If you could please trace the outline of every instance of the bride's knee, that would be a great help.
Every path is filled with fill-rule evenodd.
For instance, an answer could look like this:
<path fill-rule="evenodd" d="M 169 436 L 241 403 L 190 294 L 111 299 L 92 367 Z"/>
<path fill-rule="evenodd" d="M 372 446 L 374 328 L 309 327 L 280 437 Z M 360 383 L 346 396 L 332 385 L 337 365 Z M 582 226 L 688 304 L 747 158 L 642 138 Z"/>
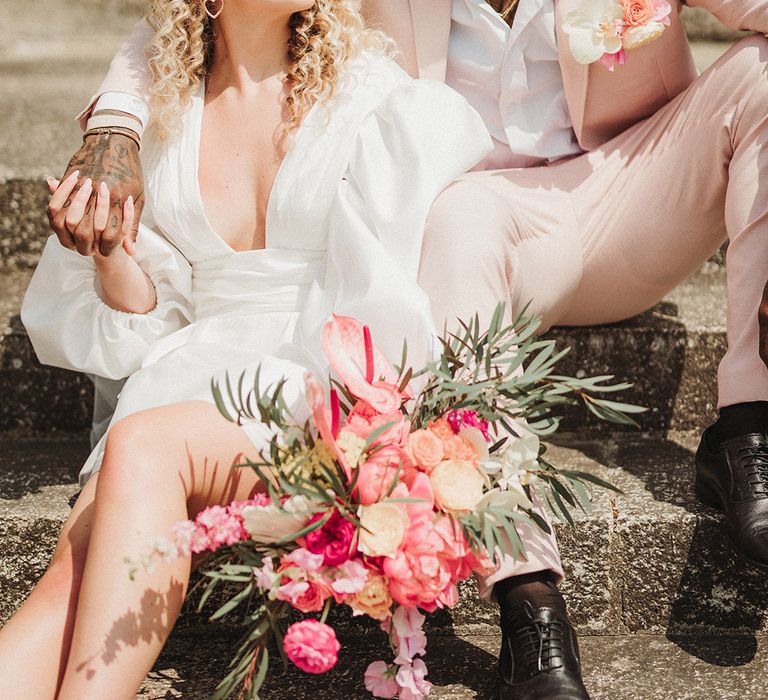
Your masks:
<path fill-rule="evenodd" d="M 109 429 L 106 440 L 103 462 L 99 474 L 99 491 L 103 492 L 106 484 L 113 485 L 117 482 L 126 481 L 138 485 L 143 484 L 146 476 L 158 480 L 164 470 L 163 455 L 169 453 L 173 437 L 165 428 L 162 414 L 153 410 L 136 413 L 122 419 Z"/>

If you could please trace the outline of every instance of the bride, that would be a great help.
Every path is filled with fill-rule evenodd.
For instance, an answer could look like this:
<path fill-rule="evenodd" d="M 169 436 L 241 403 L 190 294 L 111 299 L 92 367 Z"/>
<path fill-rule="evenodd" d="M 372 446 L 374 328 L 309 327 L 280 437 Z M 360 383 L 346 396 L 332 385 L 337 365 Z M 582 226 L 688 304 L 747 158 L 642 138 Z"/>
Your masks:
<path fill-rule="evenodd" d="M 210 505 L 248 498 L 261 487 L 254 474 L 231 467 L 244 454 L 253 453 L 268 437 L 262 424 L 233 425 L 220 416 L 210 396 L 210 378 L 260 367 L 262 384 L 288 377 L 287 397 L 299 410 L 305 369 L 324 372 L 317 335 L 331 311 L 353 315 L 370 325 L 386 350 L 398 357 L 405 334 L 412 352 L 428 354 L 433 331 L 428 301 L 415 283 L 422 232 L 431 201 L 449 182 L 479 161 L 491 146 L 480 117 L 454 92 L 438 83 L 412 81 L 390 58 L 386 37 L 363 27 L 356 0 L 230 0 L 152 0 L 147 18 L 156 33 L 148 49 L 153 77 L 154 126 L 141 147 L 147 200 L 135 243 L 130 228 L 134 203 L 126 200 L 120 245 L 104 256 L 74 228 L 71 237 L 51 237 L 24 301 L 22 317 L 41 361 L 109 378 L 128 377 L 109 431 L 80 472 L 83 489 L 62 531 L 50 566 L 28 599 L 0 633 L 0 687 L 20 699 L 132 698 L 160 652 L 179 613 L 193 563 L 185 558 L 129 581 L 124 559 L 145 552 L 153 537 Z M 54 185 L 49 213 L 54 217 L 67 205 L 74 222 L 93 206 L 96 231 L 109 231 L 110 194 L 89 180 L 75 191 L 76 175 Z"/>

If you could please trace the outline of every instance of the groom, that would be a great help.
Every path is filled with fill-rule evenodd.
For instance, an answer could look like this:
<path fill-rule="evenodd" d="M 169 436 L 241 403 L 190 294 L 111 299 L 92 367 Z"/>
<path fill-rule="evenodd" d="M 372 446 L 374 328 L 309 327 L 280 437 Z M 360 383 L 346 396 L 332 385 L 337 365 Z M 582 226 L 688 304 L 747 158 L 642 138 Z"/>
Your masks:
<path fill-rule="evenodd" d="M 758 315 L 768 267 L 768 173 L 768 41 L 762 35 L 743 40 L 698 78 L 674 0 L 670 25 L 658 40 L 628 53 L 626 64 L 611 72 L 598 63 L 587 67 L 575 62 L 562 26 L 565 16 L 582 4 L 575 0 L 364 0 L 369 22 L 390 34 L 398 43 L 401 64 L 414 76 L 443 80 L 462 93 L 484 118 L 495 143 L 492 153 L 475 169 L 441 193 L 428 220 L 420 282 L 432 298 L 437 320 L 489 313 L 500 299 L 516 310 L 532 300 L 531 310 L 548 324 L 579 325 L 613 322 L 645 310 L 697 268 L 728 238 L 728 351 L 718 371 L 720 417 L 703 435 L 697 458 L 697 491 L 702 499 L 726 510 L 726 526 L 739 549 L 754 561 L 768 566 L 768 371 L 761 360 Z M 500 663 L 502 698 L 587 698 L 580 674 L 577 643 L 556 584 L 563 574 L 554 540 L 541 536 L 528 549 L 528 561 L 507 563 L 489 582 L 501 607 L 503 639 Z M 149 118 L 148 71 L 143 51 L 150 29 L 142 23 L 112 63 L 109 75 L 81 118 L 93 129 L 69 167 L 109 184 L 115 206 L 111 226 L 97 243 L 105 255 L 119 243 L 121 203 L 129 194 L 141 202 L 142 185 L 136 142 Z M 768 0 L 691 0 L 690 4 L 705 7 L 731 28 L 768 32 Z M 66 210 L 51 223 L 63 243 L 88 250 L 94 238 L 91 220 L 67 221 Z M 759 318 L 768 319 L 768 300 Z"/>

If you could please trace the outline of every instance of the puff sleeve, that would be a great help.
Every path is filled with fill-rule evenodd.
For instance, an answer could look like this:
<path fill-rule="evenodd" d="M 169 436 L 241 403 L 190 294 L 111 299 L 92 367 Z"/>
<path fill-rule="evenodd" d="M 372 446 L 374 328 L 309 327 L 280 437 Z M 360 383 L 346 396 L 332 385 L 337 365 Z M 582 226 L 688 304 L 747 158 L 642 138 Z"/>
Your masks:
<path fill-rule="evenodd" d="M 459 94 L 438 81 L 414 80 L 403 75 L 359 124 L 347 166 L 330 210 L 326 277 L 324 287 L 325 309 L 312 308 L 310 315 L 317 320 L 327 318 L 330 312 L 355 317 L 370 327 L 379 346 L 392 360 L 400 359 L 405 339 L 407 343 L 409 364 L 417 366 L 433 357 L 436 331 L 427 295 L 416 284 L 424 229 L 432 203 L 444 188 L 482 159 L 492 148 L 491 138 L 481 118 Z"/>
<path fill-rule="evenodd" d="M 188 324 L 192 318 L 191 289 L 191 268 L 186 259 L 163 238 L 142 224 L 137 241 L 135 258 L 154 284 L 157 296 L 156 308 L 145 314 L 127 313 L 114 309 L 103 302 L 99 294 L 98 277 L 93 260 L 62 247 L 54 235 L 50 237 L 23 300 L 21 317 L 39 360 L 44 364 L 80 371 L 111 379 L 122 379 L 137 370 L 152 343 Z"/>

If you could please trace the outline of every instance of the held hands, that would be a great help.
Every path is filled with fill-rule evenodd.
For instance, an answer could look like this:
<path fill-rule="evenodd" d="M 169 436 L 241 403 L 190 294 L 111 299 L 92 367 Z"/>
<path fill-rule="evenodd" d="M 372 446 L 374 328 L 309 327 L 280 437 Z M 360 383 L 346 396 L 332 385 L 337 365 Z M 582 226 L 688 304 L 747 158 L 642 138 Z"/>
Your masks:
<path fill-rule="evenodd" d="M 86 256 L 108 257 L 121 246 L 129 255 L 133 254 L 143 203 L 143 176 L 140 163 L 138 146 L 130 138 L 117 134 L 87 136 L 82 146 L 73 157 L 62 180 L 47 179 L 52 194 L 47 213 L 52 228 L 63 246 Z"/>

